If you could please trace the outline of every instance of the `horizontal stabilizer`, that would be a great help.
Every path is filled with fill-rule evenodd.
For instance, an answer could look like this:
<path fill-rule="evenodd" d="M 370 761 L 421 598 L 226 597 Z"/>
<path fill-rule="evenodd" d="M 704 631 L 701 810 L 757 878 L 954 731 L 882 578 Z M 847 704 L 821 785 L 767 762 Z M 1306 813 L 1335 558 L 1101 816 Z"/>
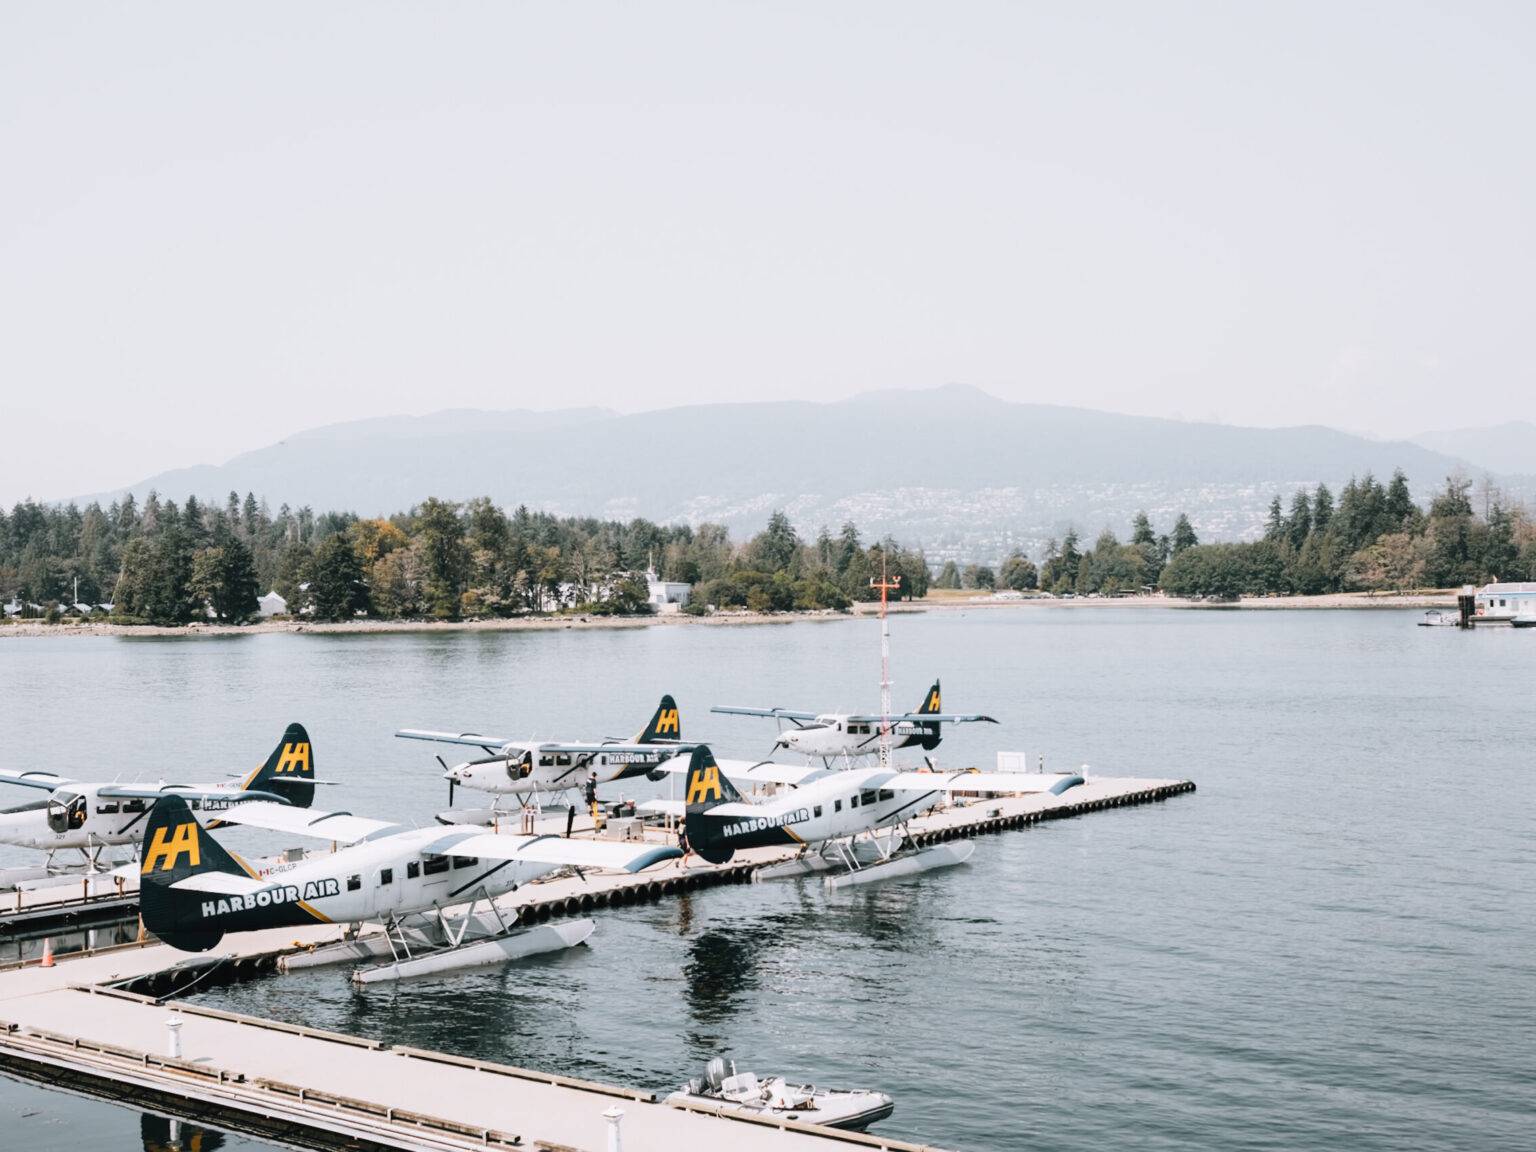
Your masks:
<path fill-rule="evenodd" d="M 236 875 L 224 872 L 208 872 L 192 875 L 172 883 L 169 887 L 176 890 L 200 892 L 224 896 L 252 894 L 268 886 L 265 882 L 249 876 Z"/>

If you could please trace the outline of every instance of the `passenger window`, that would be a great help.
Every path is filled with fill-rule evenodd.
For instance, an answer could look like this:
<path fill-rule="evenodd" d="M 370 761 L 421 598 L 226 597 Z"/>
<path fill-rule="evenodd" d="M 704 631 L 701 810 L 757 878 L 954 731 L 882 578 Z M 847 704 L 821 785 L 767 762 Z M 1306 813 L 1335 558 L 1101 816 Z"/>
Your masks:
<path fill-rule="evenodd" d="M 347 878 L 347 891 L 355 891 L 361 889 L 361 875 L 354 874 Z"/>
<path fill-rule="evenodd" d="M 419 878 L 420 874 L 420 861 L 411 861 L 407 863 L 407 878 L 412 879 Z"/>
<path fill-rule="evenodd" d="M 456 856 L 451 858 L 452 866 L 455 869 L 461 869 L 473 867 L 478 864 L 477 858 L 469 857 L 460 857 Z"/>
<path fill-rule="evenodd" d="M 392 884 L 393 878 L 393 870 L 390 868 L 385 868 L 380 870 L 380 885 L 388 885 Z"/>
<path fill-rule="evenodd" d="M 435 875 L 448 871 L 450 867 L 449 857 L 441 856 L 437 856 L 426 859 L 424 870 L 426 875 Z"/>
<path fill-rule="evenodd" d="M 557 766 L 565 767 L 571 765 L 571 756 L 568 754 L 557 754 L 555 759 Z"/>
<path fill-rule="evenodd" d="M 894 791 L 886 789 L 881 789 L 879 792 L 878 797 L 880 801 L 888 801 L 894 799 L 895 795 Z"/>
<path fill-rule="evenodd" d="M 877 799 L 877 793 L 873 791 L 862 792 L 860 799 L 861 803 L 867 805 L 875 803 Z"/>
<path fill-rule="evenodd" d="M 821 805 L 814 806 L 813 813 L 814 817 L 819 818 L 823 815 L 823 810 Z"/>
<path fill-rule="evenodd" d="M 97 814 L 115 814 L 119 812 L 119 803 L 115 801 L 98 804 L 97 809 Z"/>
<path fill-rule="evenodd" d="M 123 813 L 136 813 L 145 811 L 145 801 L 142 799 L 131 799 L 123 802 L 122 809 Z"/>

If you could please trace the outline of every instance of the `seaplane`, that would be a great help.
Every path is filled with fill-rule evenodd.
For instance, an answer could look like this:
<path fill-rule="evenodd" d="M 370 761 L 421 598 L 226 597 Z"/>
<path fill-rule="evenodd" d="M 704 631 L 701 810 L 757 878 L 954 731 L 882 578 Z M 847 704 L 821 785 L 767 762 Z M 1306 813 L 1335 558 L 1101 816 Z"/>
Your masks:
<path fill-rule="evenodd" d="M 931 752 L 942 742 L 942 725 L 979 722 L 998 723 L 994 718 L 980 714 L 943 713 L 940 683 L 937 679 L 914 712 L 891 715 L 836 713 L 815 713 L 775 707 L 712 706 L 713 713 L 773 718 L 781 725 L 774 747 L 830 764 L 839 758 L 846 762 L 877 756 L 887 760 L 889 752 L 901 748 L 918 747 Z M 883 734 L 888 748 L 882 752 Z"/>
<path fill-rule="evenodd" d="M 412 828 L 342 812 L 326 812 L 262 800 L 236 806 L 222 817 L 228 823 L 332 841 L 337 851 L 259 873 L 201 826 L 185 800 L 174 792 L 155 800 L 144 827 L 140 865 L 140 909 L 146 929 L 179 951 L 208 952 L 230 933 L 323 924 L 347 925 L 343 939 L 285 958 L 282 969 L 389 958 L 353 971 L 353 982 L 366 984 L 490 964 L 570 947 L 583 942 L 596 926 L 588 919 L 522 929 L 493 901 L 530 881 L 564 868 L 638 871 L 683 854 L 669 845 L 510 834 L 438 826 Z M 382 923 L 383 933 L 361 934 L 364 923 Z"/>
<path fill-rule="evenodd" d="M 150 783 L 86 782 L 43 771 L 0 770 L 0 782 L 49 792 L 46 798 L 0 811 L 0 842 L 48 852 L 43 876 L 54 871 L 54 854 L 60 851 L 78 850 L 88 870 L 96 871 L 104 848 L 139 844 L 143 825 L 154 801 L 169 794 L 179 795 L 200 818 L 216 820 L 238 805 L 255 801 L 278 802 L 301 809 L 311 805 L 316 784 L 312 746 L 304 726 L 296 723 L 288 725 L 276 747 L 262 764 L 243 776 L 212 783 Z"/>
<path fill-rule="evenodd" d="M 655 779 L 658 766 L 693 746 L 681 743 L 680 713 L 672 695 L 664 695 L 648 723 L 631 740 L 607 739 L 593 742 L 525 741 L 477 734 L 410 729 L 395 732 L 399 738 L 478 747 L 486 756 L 449 767 L 439 756 L 449 787 L 449 811 L 438 814 L 440 824 L 499 824 L 501 800 L 513 796 L 524 809 L 537 808 L 541 799 L 587 785 L 594 776 L 598 784 L 647 775 Z M 491 809 L 451 809 L 456 785 L 493 795 Z"/>
<path fill-rule="evenodd" d="M 793 784 L 792 788 L 761 802 L 748 802 L 731 780 L 762 781 L 764 764 L 718 763 L 707 745 L 694 748 L 686 768 L 685 800 L 649 800 L 638 806 L 642 810 L 681 818 L 688 849 L 713 865 L 727 863 L 738 850 L 767 846 L 799 845 L 795 859 L 759 870 L 754 876 L 763 880 L 825 871 L 827 886 L 837 888 L 963 863 L 975 849 L 966 841 L 947 842 L 922 849 L 912 848 L 907 823 L 957 792 L 999 794 L 1062 793 L 1085 782 L 1081 775 L 914 771 L 886 767 L 856 768 L 834 771 L 809 769 L 796 785 L 787 771 L 773 773 L 774 782 Z"/>

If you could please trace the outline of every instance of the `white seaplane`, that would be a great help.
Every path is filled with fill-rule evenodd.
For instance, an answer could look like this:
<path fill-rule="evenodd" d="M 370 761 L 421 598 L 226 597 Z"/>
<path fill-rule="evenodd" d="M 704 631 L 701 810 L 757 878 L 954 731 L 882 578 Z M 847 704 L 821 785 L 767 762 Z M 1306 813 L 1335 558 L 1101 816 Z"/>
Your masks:
<path fill-rule="evenodd" d="M 980 714 L 943 713 L 939 680 L 935 680 L 917 711 L 884 716 L 875 714 L 817 713 L 780 708 L 717 706 L 710 708 L 713 713 L 773 718 L 782 726 L 774 746 L 830 765 L 834 759 L 852 760 L 881 755 L 882 729 L 889 728 L 889 750 L 912 747 L 933 751 L 942 740 L 942 725 L 979 722 L 998 723 L 994 718 Z"/>
<path fill-rule="evenodd" d="M 487 756 L 450 767 L 439 757 L 449 784 L 449 811 L 437 815 L 440 822 L 449 824 L 499 823 L 501 799 L 514 796 L 523 808 L 537 807 L 542 798 L 586 786 L 594 776 L 598 784 L 647 775 L 658 780 L 657 766 L 693 746 L 681 744 L 680 714 L 672 695 L 664 695 L 649 722 L 630 740 L 609 739 L 581 742 L 523 741 L 479 734 L 407 729 L 394 733 L 400 738 L 479 747 Z M 451 809 L 456 785 L 491 794 L 494 798 L 491 809 Z"/>
<path fill-rule="evenodd" d="M 229 810 L 227 822 L 346 844 L 337 851 L 259 874 L 201 827 L 183 799 L 173 794 L 155 801 L 145 828 L 140 869 L 140 908 L 145 926 L 163 942 L 183 951 L 204 952 L 214 948 L 226 933 L 329 923 L 350 925 L 345 939 L 285 958 L 283 969 L 390 958 L 387 963 L 354 970 L 353 981 L 364 984 L 484 965 L 570 947 L 585 941 L 595 927 L 590 919 L 516 929 L 494 899 L 534 879 L 566 867 L 637 871 L 683 854 L 673 846 L 430 827 L 411 828 L 341 812 L 304 811 L 280 803 L 254 802 Z M 383 933 L 360 935 L 363 923 L 382 923 Z"/>
<path fill-rule="evenodd" d="M 706 746 L 697 747 L 686 765 L 685 800 L 646 800 L 639 809 L 682 818 L 688 848 L 710 863 L 725 864 L 738 849 L 775 845 L 800 845 L 795 859 L 759 870 L 754 876 L 765 879 L 828 871 L 827 886 L 843 887 L 965 862 L 975 848 L 967 841 L 947 842 L 919 850 L 911 847 L 906 825 L 913 817 L 934 808 L 954 793 L 1058 795 L 1085 782 L 1080 775 L 912 771 L 883 767 L 831 771 L 809 768 L 796 782 L 790 765 L 766 774 L 767 764 L 718 763 Z M 732 779 L 755 783 L 769 778 L 792 787 L 762 802 L 751 803 L 734 788 Z"/>
<path fill-rule="evenodd" d="M 48 798 L 0 811 L 0 842 L 48 852 L 43 874 L 54 870 L 54 853 L 78 849 L 88 869 L 96 871 L 104 848 L 140 843 L 143 823 L 154 800 L 168 794 L 180 795 L 203 819 L 217 819 L 235 806 L 252 801 L 279 801 L 300 809 L 311 804 L 316 784 L 312 746 L 303 725 L 290 723 L 274 750 L 260 766 L 241 777 L 210 783 L 157 783 L 83 782 L 49 772 L 0 770 L 0 782 L 49 792 Z"/>

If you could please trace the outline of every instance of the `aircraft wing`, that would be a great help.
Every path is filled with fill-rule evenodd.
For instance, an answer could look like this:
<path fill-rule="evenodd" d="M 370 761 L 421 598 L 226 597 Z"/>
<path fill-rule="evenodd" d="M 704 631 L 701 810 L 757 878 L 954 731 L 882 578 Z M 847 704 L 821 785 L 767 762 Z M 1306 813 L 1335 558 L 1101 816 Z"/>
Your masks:
<path fill-rule="evenodd" d="M 472 857 L 482 859 L 532 862 L 555 866 L 577 866 L 636 872 L 664 860 L 682 857 L 682 852 L 675 847 L 665 845 L 566 838 L 550 835 L 527 836 L 496 833 L 451 832 L 419 849 L 423 855 Z"/>
<path fill-rule="evenodd" d="M 809 721 L 818 718 L 816 713 L 778 708 L 759 708 L 736 706 L 714 706 L 709 710 L 714 713 L 785 719 L 796 721 Z"/>
<path fill-rule="evenodd" d="M 666 759 L 676 756 L 683 752 L 691 752 L 696 745 L 691 743 L 639 744 L 623 741 L 615 741 L 601 744 L 587 743 L 565 743 L 551 742 L 538 745 L 538 752 L 555 754 L 628 756 L 635 757 L 637 762 L 655 758 Z"/>
<path fill-rule="evenodd" d="M 401 830 L 401 825 L 355 816 L 346 812 L 331 812 L 310 808 L 301 808 L 263 801 L 238 805 L 218 814 L 218 819 L 223 822 L 350 844 L 372 839 L 382 834 Z"/>
<path fill-rule="evenodd" d="M 454 733 L 437 731 L 408 729 L 396 731 L 395 736 L 401 738 L 445 743 L 466 745 L 483 748 L 489 753 L 513 741 L 507 738 L 480 735 L 475 733 Z"/>
<path fill-rule="evenodd" d="M 654 799 L 640 802 L 636 807 L 638 811 L 682 818 L 686 816 L 686 802 L 681 800 Z"/>
<path fill-rule="evenodd" d="M 269 802 L 280 807 L 288 807 L 288 801 L 280 795 L 260 790 L 240 790 L 224 788 L 213 788 L 209 789 L 171 785 L 152 786 L 138 785 L 106 785 L 97 789 L 97 795 L 108 798 L 157 799 L 171 795 L 191 800 L 254 801 Z"/>
<path fill-rule="evenodd" d="M 924 772 L 904 772 L 882 781 L 871 781 L 870 787 L 907 791 L 978 792 L 1027 794 L 1047 792 L 1058 795 L 1070 788 L 1084 783 L 1083 777 L 1076 775 L 1055 775 L 1030 773 Z"/>
<path fill-rule="evenodd" d="M 847 717 L 847 722 L 879 724 L 888 720 L 891 724 L 906 723 L 956 723 L 979 722 L 998 723 L 997 719 L 981 714 L 927 713 L 908 713 L 884 717 L 877 715 L 857 715 Z"/>
<path fill-rule="evenodd" d="M 8 783 L 51 791 L 59 787 L 73 783 L 71 779 L 48 772 L 0 769 L 0 783 Z"/>
<path fill-rule="evenodd" d="M 734 783 L 762 784 L 767 783 L 794 786 L 798 786 L 828 774 L 828 770 L 822 766 L 781 764 L 770 761 L 753 761 L 720 759 L 717 763 L 721 771 Z M 687 772 L 689 763 L 686 759 L 664 762 L 659 768 L 664 771 L 680 774 Z"/>

